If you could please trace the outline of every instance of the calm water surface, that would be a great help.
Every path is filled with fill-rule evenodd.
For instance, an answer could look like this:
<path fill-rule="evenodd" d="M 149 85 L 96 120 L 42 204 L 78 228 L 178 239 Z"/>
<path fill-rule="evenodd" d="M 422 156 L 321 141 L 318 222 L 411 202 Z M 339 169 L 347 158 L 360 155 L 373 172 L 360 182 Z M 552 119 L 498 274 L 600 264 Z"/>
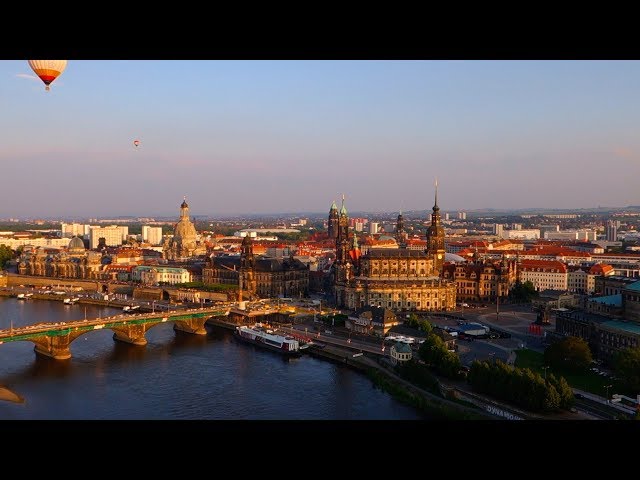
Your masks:
<path fill-rule="evenodd" d="M 300 359 L 285 360 L 278 354 L 236 341 L 228 331 L 211 327 L 206 337 L 174 332 L 171 323 L 156 325 L 146 333 L 148 344 L 143 347 L 114 342 L 111 330 L 99 330 L 80 337 L 71 344 L 72 358 L 64 362 L 35 356 L 32 342 L 11 342 L 0 345 L 0 384 L 24 398 L 23 404 L 0 401 L 0 419 L 230 419 L 309 420 L 313 419 L 354 420 L 388 419 L 393 420 L 426 419 L 424 415 L 374 387 L 364 375 L 343 366 L 303 355 Z M 31 324 L 44 321 L 55 322 L 83 319 L 85 315 L 85 306 L 38 300 L 23 301 L 0 296 L 0 329 Z M 113 308 L 86 306 L 87 318 L 112 315 L 121 311 Z"/>

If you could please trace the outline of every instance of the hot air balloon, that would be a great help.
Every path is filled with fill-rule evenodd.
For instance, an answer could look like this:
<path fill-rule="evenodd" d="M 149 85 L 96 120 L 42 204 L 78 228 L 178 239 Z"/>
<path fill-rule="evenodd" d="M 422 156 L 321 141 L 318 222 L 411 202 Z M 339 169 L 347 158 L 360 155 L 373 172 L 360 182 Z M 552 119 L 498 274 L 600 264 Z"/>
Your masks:
<path fill-rule="evenodd" d="M 37 76 L 45 83 L 47 91 L 51 90 L 49 86 L 65 69 L 67 64 L 67 60 L 29 60 L 28 63 Z"/>
<path fill-rule="evenodd" d="M 140 141 L 138 140 L 134 140 L 133 144 L 134 144 L 135 147 L 138 147 L 140 143 Z"/>

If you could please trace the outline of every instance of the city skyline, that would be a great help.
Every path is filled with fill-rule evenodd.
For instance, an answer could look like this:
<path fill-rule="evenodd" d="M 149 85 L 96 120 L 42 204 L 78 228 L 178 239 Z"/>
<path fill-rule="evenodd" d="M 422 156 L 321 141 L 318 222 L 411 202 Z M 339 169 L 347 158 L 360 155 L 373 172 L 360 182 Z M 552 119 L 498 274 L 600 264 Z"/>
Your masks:
<path fill-rule="evenodd" d="M 194 215 L 242 215 L 328 211 L 332 200 L 339 202 L 344 191 L 349 211 L 429 210 L 433 203 L 434 178 L 439 178 L 439 203 L 444 211 L 492 209 L 573 209 L 638 205 L 633 182 L 640 172 L 638 130 L 640 115 L 637 92 L 640 76 L 640 61 L 147 61 L 69 60 L 67 68 L 47 92 L 24 60 L 0 60 L 0 127 L 5 134 L 0 159 L 5 169 L 0 217 L 41 217 L 168 216 L 186 194 Z"/>

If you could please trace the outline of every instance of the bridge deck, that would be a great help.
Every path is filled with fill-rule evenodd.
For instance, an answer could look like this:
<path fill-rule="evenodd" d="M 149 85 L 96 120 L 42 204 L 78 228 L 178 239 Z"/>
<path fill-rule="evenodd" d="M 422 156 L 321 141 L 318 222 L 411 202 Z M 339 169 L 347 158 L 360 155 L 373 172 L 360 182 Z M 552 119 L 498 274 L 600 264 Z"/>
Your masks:
<path fill-rule="evenodd" d="M 72 332 L 78 332 L 129 325 L 134 325 L 172 321 L 189 320 L 195 318 L 199 318 L 228 315 L 230 309 L 218 307 L 211 308 L 197 308 L 173 312 L 126 314 L 67 322 L 41 323 L 5 330 L 0 330 L 0 343 L 11 341 L 20 341 L 42 336 L 57 336 L 66 335 Z"/>

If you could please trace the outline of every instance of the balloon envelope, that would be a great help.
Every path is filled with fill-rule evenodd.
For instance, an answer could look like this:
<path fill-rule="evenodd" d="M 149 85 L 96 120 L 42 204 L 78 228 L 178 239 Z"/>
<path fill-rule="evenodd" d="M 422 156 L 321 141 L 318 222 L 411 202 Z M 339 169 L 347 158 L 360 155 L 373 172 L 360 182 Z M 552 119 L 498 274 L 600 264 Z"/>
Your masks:
<path fill-rule="evenodd" d="M 28 60 L 28 63 L 37 76 L 46 84 L 46 90 L 50 90 L 49 86 L 65 69 L 67 64 L 67 60 Z"/>
<path fill-rule="evenodd" d="M 134 146 L 138 147 L 140 143 L 139 140 L 134 140 Z"/>

